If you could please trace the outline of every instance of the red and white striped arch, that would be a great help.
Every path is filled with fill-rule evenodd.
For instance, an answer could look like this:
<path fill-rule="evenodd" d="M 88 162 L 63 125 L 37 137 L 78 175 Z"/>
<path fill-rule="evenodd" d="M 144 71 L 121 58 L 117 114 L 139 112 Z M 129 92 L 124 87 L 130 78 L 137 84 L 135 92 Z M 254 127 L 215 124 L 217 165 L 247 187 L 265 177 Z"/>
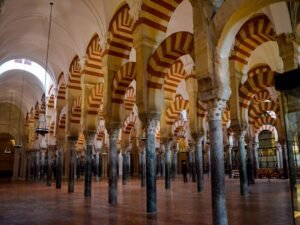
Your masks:
<path fill-rule="evenodd" d="M 103 124 L 99 124 L 98 128 L 97 129 L 97 140 L 104 140 L 105 136 L 105 126 Z"/>
<path fill-rule="evenodd" d="M 64 73 L 63 72 L 59 75 L 58 82 L 58 92 L 57 99 L 59 100 L 63 100 L 63 102 L 66 98 L 66 85 L 64 77 Z"/>
<path fill-rule="evenodd" d="M 188 128 L 188 126 L 187 122 L 186 122 L 181 119 L 179 120 L 178 120 L 174 123 L 173 128 L 173 134 L 176 138 L 178 135 L 178 133 L 182 130 L 186 132 Z"/>
<path fill-rule="evenodd" d="M 64 106 L 61 111 L 59 116 L 59 120 L 58 124 L 59 132 L 63 130 L 65 130 L 66 126 L 67 113 L 66 106 Z"/>
<path fill-rule="evenodd" d="M 266 88 L 265 90 L 259 91 L 252 99 L 251 103 L 252 105 L 257 104 L 258 104 L 267 100 L 271 101 L 272 100 L 271 97 L 270 93 Z"/>
<path fill-rule="evenodd" d="M 89 76 L 98 78 L 102 78 L 104 77 L 102 69 L 102 51 L 100 45 L 100 40 L 98 35 L 96 34 L 95 34 L 89 43 L 86 51 L 87 57 L 86 61 L 85 62 L 85 66 L 83 70 L 83 74 L 86 76 Z"/>
<path fill-rule="evenodd" d="M 167 37 L 160 45 L 156 50 L 149 60 L 147 68 L 148 74 L 149 74 L 147 84 L 148 88 L 157 89 L 162 89 L 164 84 L 164 80 L 167 75 L 169 68 L 175 63 L 178 58 L 184 55 L 191 54 L 193 50 L 194 46 L 194 41 L 193 34 L 186 32 L 177 32 Z"/>
<path fill-rule="evenodd" d="M 137 116 L 132 112 L 127 118 L 124 123 L 123 128 L 123 132 L 126 134 L 130 134 L 130 133 L 132 129 L 135 125 L 137 120 Z"/>
<path fill-rule="evenodd" d="M 188 111 L 189 105 L 189 101 L 184 99 L 181 95 L 177 95 L 175 98 L 175 101 L 167 108 L 166 113 L 166 123 L 170 125 L 173 125 L 175 121 L 178 117 L 178 116 L 182 110 L 184 110 Z"/>
<path fill-rule="evenodd" d="M 271 87 L 274 86 L 274 75 L 273 71 L 269 70 L 267 71 L 257 71 L 260 72 L 256 74 L 251 77 L 249 77 L 245 83 L 240 86 L 239 91 L 239 96 L 240 106 L 243 108 L 248 108 L 253 97 L 259 92 L 267 88 L 267 87 Z"/>
<path fill-rule="evenodd" d="M 276 127 L 277 123 L 277 120 L 269 116 L 263 116 L 265 117 L 260 117 L 256 119 L 255 123 L 252 125 L 254 132 L 255 134 L 259 128 L 264 125 L 270 125 Z"/>
<path fill-rule="evenodd" d="M 256 15 L 247 21 L 240 29 L 235 38 L 235 44 L 230 59 L 235 61 L 235 67 L 237 71 L 242 72 L 244 68 L 248 63 L 248 61 L 252 53 L 257 47 L 266 42 L 275 40 L 275 32 L 272 24 L 270 20 L 267 16 L 263 14 L 258 14 L 260 15 Z"/>
<path fill-rule="evenodd" d="M 52 135 L 52 137 L 55 136 L 55 123 L 53 120 L 50 125 L 49 133 L 51 137 Z"/>
<path fill-rule="evenodd" d="M 182 61 L 179 59 L 172 64 L 168 71 L 164 81 L 164 88 L 165 94 L 175 94 L 178 86 L 180 82 L 184 79 L 185 75 L 184 65 Z"/>
<path fill-rule="evenodd" d="M 90 95 L 88 99 L 88 103 L 87 114 L 90 115 L 98 115 L 98 114 L 101 109 L 101 104 L 103 104 L 103 83 L 99 83 L 95 85 L 94 86 Z"/>
<path fill-rule="evenodd" d="M 273 111 L 278 117 L 280 109 L 279 106 L 276 102 L 272 101 L 273 102 L 262 102 L 258 104 L 250 105 L 249 112 L 249 124 L 255 124 L 255 122 L 259 116 L 260 117 L 263 114 L 269 111 Z"/>
<path fill-rule="evenodd" d="M 67 87 L 71 89 L 80 90 L 81 90 L 81 68 L 79 58 L 78 56 L 75 56 L 70 65 L 69 69 L 70 75 L 69 73 L 69 78 Z"/>
<path fill-rule="evenodd" d="M 135 103 L 136 96 L 134 87 L 129 87 L 126 92 L 125 94 L 125 98 L 124 103 L 125 110 L 131 112 L 133 110 Z"/>
<path fill-rule="evenodd" d="M 206 103 L 201 102 L 203 101 L 198 100 L 197 105 L 197 116 L 201 118 L 206 117 L 208 113 L 207 111 L 207 107 Z"/>
<path fill-rule="evenodd" d="M 105 53 L 106 54 L 123 59 L 129 59 L 130 54 L 132 47 L 133 40 L 133 36 L 134 20 L 130 17 L 129 13 L 129 9 L 130 10 L 128 5 L 123 3 L 122 5 L 117 11 L 111 20 L 110 24 L 109 25 L 109 30 L 107 47 Z"/>
<path fill-rule="evenodd" d="M 70 122 L 74 124 L 79 124 L 81 119 L 81 109 L 82 99 L 80 95 L 74 102 L 72 106 L 71 113 L 71 115 Z"/>
<path fill-rule="evenodd" d="M 275 126 L 269 125 L 263 125 L 257 129 L 255 135 L 256 142 L 260 141 L 259 140 L 259 135 L 262 131 L 266 130 L 270 131 L 274 136 L 275 140 L 276 143 L 278 140 L 278 132 Z"/>
<path fill-rule="evenodd" d="M 112 102 L 118 104 L 123 104 L 125 96 L 125 94 L 131 82 L 135 79 L 136 75 L 136 63 L 134 62 L 128 62 L 122 66 L 115 76 L 113 83 L 113 89 L 112 98 Z"/>
<path fill-rule="evenodd" d="M 159 31 L 160 32 L 166 33 L 168 25 L 169 22 L 173 13 L 181 2 L 183 1 L 181 0 L 147 0 L 143 2 L 141 9 L 140 16 L 138 23 L 138 24 L 142 24 L 146 26 L 149 30 L 150 33 L 155 33 Z"/>

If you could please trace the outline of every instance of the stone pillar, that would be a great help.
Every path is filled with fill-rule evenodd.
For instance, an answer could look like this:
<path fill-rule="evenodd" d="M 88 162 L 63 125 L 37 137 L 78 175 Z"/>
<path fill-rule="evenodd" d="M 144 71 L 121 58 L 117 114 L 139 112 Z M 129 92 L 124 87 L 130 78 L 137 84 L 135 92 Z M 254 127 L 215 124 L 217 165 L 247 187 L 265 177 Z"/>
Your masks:
<path fill-rule="evenodd" d="M 56 189 L 61 189 L 62 172 L 62 152 L 60 148 L 57 152 L 56 165 Z"/>
<path fill-rule="evenodd" d="M 276 141 L 275 147 L 276 145 L 276 149 L 278 160 L 278 168 L 281 169 L 283 168 L 283 164 L 282 151 L 281 145 L 277 142 Z"/>
<path fill-rule="evenodd" d="M 142 149 L 140 153 L 140 163 L 141 179 L 141 187 L 145 187 L 146 185 L 146 154 L 144 149 Z"/>
<path fill-rule="evenodd" d="M 156 159 L 155 138 L 155 134 L 156 128 L 159 122 L 159 118 L 158 116 L 155 116 L 147 118 L 146 131 L 146 182 L 147 204 L 147 212 L 150 213 L 154 213 L 157 211 L 157 207 L 156 202 L 157 204 L 156 195 Z"/>
<path fill-rule="evenodd" d="M 20 175 L 21 180 L 23 180 L 24 181 L 26 177 L 26 171 L 27 155 L 26 150 L 23 148 L 22 148 L 20 153 L 21 159 L 20 168 L 21 166 Z"/>
<path fill-rule="evenodd" d="M 260 168 L 259 163 L 259 154 L 258 156 L 259 143 L 257 142 L 255 142 L 254 147 L 254 152 L 256 165 L 256 169 L 259 169 Z"/>
<path fill-rule="evenodd" d="M 250 138 L 247 148 L 248 152 L 248 159 L 249 161 L 247 166 L 247 170 L 250 169 L 250 171 L 247 171 L 247 175 L 251 175 L 248 178 L 249 182 L 247 183 L 251 184 L 255 184 L 255 170 L 254 153 L 254 143 L 255 139 L 254 141 L 250 140 L 252 139 Z"/>
<path fill-rule="evenodd" d="M 288 179 L 288 166 L 287 153 L 287 149 L 286 144 L 284 140 L 282 140 L 280 144 L 281 144 L 282 150 L 283 167 L 284 178 L 287 179 Z"/>
<path fill-rule="evenodd" d="M 118 158 L 117 149 L 117 140 L 119 132 L 119 128 L 111 128 L 109 131 L 109 203 L 112 205 L 116 205 L 117 203 L 117 162 Z"/>
<path fill-rule="evenodd" d="M 123 161 L 122 166 L 122 184 L 125 185 L 126 185 L 127 181 L 129 165 L 129 157 L 127 152 L 123 152 L 122 155 L 123 160 L 121 161 Z"/>
<path fill-rule="evenodd" d="M 48 146 L 47 155 L 47 186 L 51 186 L 52 174 L 52 152 L 54 148 L 52 147 L 54 146 Z"/>
<path fill-rule="evenodd" d="M 172 142 L 173 141 L 169 140 L 165 142 L 165 189 L 170 189 L 171 187 L 170 171 L 171 165 L 171 148 Z"/>
<path fill-rule="evenodd" d="M 26 166 L 26 179 L 24 180 L 29 181 L 31 180 L 31 152 L 27 151 L 26 152 L 26 161 L 27 159 Z"/>
<path fill-rule="evenodd" d="M 93 148 L 96 131 L 88 131 L 86 133 L 85 131 L 86 147 L 86 157 L 85 176 L 85 183 L 84 196 L 87 197 L 91 197 L 91 192 L 92 174 L 92 166 Z"/>
<path fill-rule="evenodd" d="M 174 181 L 177 175 L 177 166 L 178 168 L 177 159 L 177 153 L 178 153 L 176 149 L 173 149 L 172 154 L 172 178 Z"/>
<path fill-rule="evenodd" d="M 189 152 L 190 160 L 190 171 L 192 178 L 192 182 L 196 182 L 196 177 L 195 162 L 195 158 L 194 149 L 193 149 Z"/>
<path fill-rule="evenodd" d="M 205 137 L 201 136 L 199 137 L 197 136 L 194 137 L 195 147 L 195 153 L 196 159 L 195 161 L 196 165 L 197 183 L 197 188 L 198 192 L 202 192 L 204 188 L 204 184 L 203 167 L 203 138 Z"/>
<path fill-rule="evenodd" d="M 207 148 L 207 159 L 208 171 L 208 175 L 207 173 L 208 177 L 210 177 L 211 171 L 211 156 L 210 145 L 208 145 Z"/>
<path fill-rule="evenodd" d="M 20 161 L 20 149 L 15 148 L 14 151 L 14 155 L 13 170 L 13 175 L 12 179 L 15 180 L 19 177 Z"/>
<path fill-rule="evenodd" d="M 232 174 L 233 176 L 232 171 L 232 150 L 233 146 L 231 145 L 229 145 L 228 148 L 228 166 L 229 178 L 232 178 Z"/>
<path fill-rule="evenodd" d="M 160 160 L 159 165 L 161 173 L 160 174 L 161 178 L 165 177 L 164 176 L 164 152 L 160 152 Z"/>
<path fill-rule="evenodd" d="M 80 172 L 81 174 L 80 167 L 80 160 L 81 162 L 80 156 L 81 155 L 77 154 L 76 159 L 76 180 L 79 181 L 80 179 Z"/>
<path fill-rule="evenodd" d="M 245 140 L 245 133 L 247 133 L 243 130 L 239 132 L 238 140 L 239 158 L 239 163 L 240 181 L 240 194 L 244 196 L 244 195 L 248 195 L 248 181 L 247 174 L 246 159 Z"/>
<path fill-rule="evenodd" d="M 100 152 L 98 149 L 96 152 L 95 160 L 96 164 L 95 162 L 96 166 L 95 164 L 96 170 L 96 180 L 98 183 L 100 176 Z"/>
<path fill-rule="evenodd" d="M 45 176 L 45 162 L 46 152 L 45 150 L 41 150 L 41 154 L 40 165 L 40 180 L 43 181 Z"/>
<path fill-rule="evenodd" d="M 75 158 L 75 145 L 77 141 L 78 137 L 76 136 L 71 136 L 68 138 L 70 145 L 69 143 L 70 149 L 69 166 L 69 174 L 68 191 L 69 193 L 73 193 L 74 191 L 74 182 Z"/>
<path fill-rule="evenodd" d="M 291 139 L 292 140 L 288 140 L 288 142 L 287 147 L 285 144 L 284 147 L 287 151 L 289 161 L 288 162 L 290 179 L 290 183 L 292 187 L 293 188 L 294 188 L 297 182 L 297 173 L 296 168 L 294 154 L 293 149 L 294 139 L 293 141 L 294 133 L 293 135 L 291 131 L 288 135 Z"/>
<path fill-rule="evenodd" d="M 212 211 L 213 225 L 228 225 L 227 210 L 225 192 L 225 180 L 224 159 L 222 121 L 222 112 L 226 105 L 226 101 L 221 99 L 214 99 L 208 103 L 208 113 L 209 133 L 211 156 L 211 183 L 212 205 Z"/>

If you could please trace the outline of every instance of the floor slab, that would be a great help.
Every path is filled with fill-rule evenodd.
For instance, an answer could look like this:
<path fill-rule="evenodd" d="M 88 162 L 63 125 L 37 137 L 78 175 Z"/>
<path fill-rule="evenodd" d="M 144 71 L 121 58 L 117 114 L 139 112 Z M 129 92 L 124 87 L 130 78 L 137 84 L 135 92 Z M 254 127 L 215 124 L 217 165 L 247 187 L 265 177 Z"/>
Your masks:
<path fill-rule="evenodd" d="M 196 183 L 189 182 L 185 185 L 179 176 L 172 184 L 171 190 L 164 190 L 164 179 L 157 179 L 157 187 L 158 213 L 154 215 L 145 213 L 146 209 L 145 188 L 141 188 L 139 179 L 132 179 L 124 186 L 119 178 L 118 189 L 118 204 L 115 208 L 108 205 L 108 184 L 106 180 L 92 183 L 92 198 L 84 198 L 84 181 L 75 182 L 75 192 L 70 194 L 67 191 L 67 182 L 63 182 L 62 190 L 56 190 L 54 182 L 50 188 L 44 183 L 6 182 L 0 180 L 0 224 L 11 225 L 80 225 L 96 224 L 113 225 L 157 225 L 211 225 L 211 202 L 210 183 L 207 177 L 205 181 L 205 189 L 203 193 L 198 193 Z M 239 180 L 226 180 L 226 191 L 229 225 L 293 225 L 288 181 L 280 180 L 259 180 L 256 185 L 250 187 L 250 195 L 242 198 L 239 193 Z"/>

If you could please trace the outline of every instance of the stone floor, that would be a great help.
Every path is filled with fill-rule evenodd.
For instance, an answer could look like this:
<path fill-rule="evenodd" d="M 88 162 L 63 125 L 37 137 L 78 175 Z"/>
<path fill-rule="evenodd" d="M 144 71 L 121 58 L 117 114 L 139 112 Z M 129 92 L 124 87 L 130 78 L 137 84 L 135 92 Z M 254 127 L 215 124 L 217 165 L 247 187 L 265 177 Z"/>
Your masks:
<path fill-rule="evenodd" d="M 83 192 L 84 184 L 83 180 L 75 183 L 75 193 L 71 194 L 67 193 L 67 182 L 64 182 L 61 190 L 56 190 L 53 182 L 51 187 L 47 187 L 44 183 L 0 182 L 0 225 L 85 225 L 92 224 L 115 225 L 157 225 L 192 225 L 196 224 L 201 225 L 212 225 L 211 210 L 210 187 L 209 180 L 206 179 L 205 191 L 202 193 L 197 193 L 196 188 L 196 184 L 191 182 L 184 184 L 181 177 L 178 177 L 176 181 L 172 183 L 172 190 L 164 190 L 164 179 L 158 179 L 157 183 L 158 211 L 157 215 L 150 215 L 145 213 L 146 209 L 145 198 L 145 189 L 140 187 L 140 183 L 138 179 L 131 179 L 125 187 L 121 183 L 121 178 L 118 187 L 118 203 L 117 207 L 110 207 L 108 203 L 108 186 L 107 181 L 94 182 L 92 189 L 92 198 L 84 198 Z M 239 185 L 238 180 L 226 180 L 227 201 L 229 225 L 293 225 L 289 190 L 287 181 L 277 180 L 271 180 L 270 184 L 267 180 L 259 180 L 256 185 L 251 187 L 250 194 L 247 198 L 239 196 Z"/>

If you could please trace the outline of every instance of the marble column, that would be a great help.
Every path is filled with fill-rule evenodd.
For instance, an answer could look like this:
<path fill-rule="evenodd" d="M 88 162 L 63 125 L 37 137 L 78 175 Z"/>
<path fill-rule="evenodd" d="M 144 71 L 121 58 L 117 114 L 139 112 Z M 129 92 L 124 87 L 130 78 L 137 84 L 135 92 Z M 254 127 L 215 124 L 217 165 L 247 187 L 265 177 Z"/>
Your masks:
<path fill-rule="evenodd" d="M 287 147 L 286 144 L 284 147 L 287 151 L 289 161 L 288 159 L 288 162 L 290 179 L 290 183 L 293 188 L 294 188 L 297 182 L 297 174 L 295 161 L 293 149 L 294 141 L 293 139 L 289 140 L 288 141 Z M 294 133 L 293 135 L 292 132 L 289 135 L 288 133 L 288 137 L 292 138 L 294 137 Z"/>
<path fill-rule="evenodd" d="M 244 196 L 244 195 L 248 195 L 248 183 L 247 172 L 246 159 L 245 140 L 245 136 L 246 132 L 243 130 L 239 132 L 238 137 L 239 158 L 239 164 L 240 182 L 240 194 Z"/>
<path fill-rule="evenodd" d="M 254 140 L 249 140 L 248 147 L 247 145 L 248 149 L 247 148 L 248 152 L 248 156 L 249 164 L 250 164 L 247 169 L 247 170 L 250 169 L 250 171 L 247 171 L 247 176 L 249 173 L 250 177 L 248 177 L 248 179 L 250 184 L 255 184 L 255 170 L 254 153 L 254 142 L 256 140 L 252 141 Z"/>
<path fill-rule="evenodd" d="M 190 171 L 192 178 L 192 182 L 196 182 L 196 177 L 195 162 L 195 154 L 194 150 L 192 150 L 189 152 L 190 156 L 190 167 L 191 171 Z"/>
<path fill-rule="evenodd" d="M 109 129 L 109 203 L 112 205 L 116 205 L 117 203 L 117 163 L 118 159 L 117 148 L 117 140 L 119 132 L 119 128 L 113 128 Z"/>
<path fill-rule="evenodd" d="M 79 153 L 76 157 L 76 180 L 79 181 L 80 179 L 81 172 L 80 169 L 81 169 L 80 165 L 81 161 Z"/>
<path fill-rule="evenodd" d="M 20 149 L 15 148 L 14 151 L 14 155 L 13 170 L 13 175 L 12 179 L 14 180 L 18 179 L 19 175 L 20 163 Z"/>
<path fill-rule="evenodd" d="M 70 145 L 70 152 L 69 169 L 69 174 L 68 187 L 68 191 L 69 193 L 73 193 L 74 191 L 74 181 L 75 159 L 75 145 L 77 141 L 78 137 L 76 136 L 70 136 L 68 138 Z"/>
<path fill-rule="evenodd" d="M 222 121 L 222 112 L 226 105 L 226 101 L 221 99 L 214 99 L 208 103 L 208 113 L 209 133 L 211 156 L 211 184 L 212 206 L 212 215 L 213 225 L 228 225 L 227 212 L 226 200 L 225 191 L 225 181 L 224 158 L 223 140 Z"/>
<path fill-rule="evenodd" d="M 159 164 L 161 173 L 160 174 L 161 178 L 165 177 L 164 176 L 164 152 L 160 152 L 160 160 Z"/>
<path fill-rule="evenodd" d="M 284 178 L 287 179 L 288 179 L 288 166 L 287 153 L 287 149 L 285 141 L 283 141 L 279 144 L 281 144 L 282 150 L 283 167 Z"/>
<path fill-rule="evenodd" d="M 62 153 L 61 148 L 59 151 L 58 149 L 57 155 L 56 162 L 57 160 L 56 167 L 56 189 L 61 189 L 62 172 L 62 163 L 61 159 L 62 157 Z"/>
<path fill-rule="evenodd" d="M 140 164 L 141 180 L 141 187 L 145 187 L 146 185 L 146 161 L 145 163 L 146 159 L 146 154 L 144 148 L 142 151 L 141 149 L 140 156 Z"/>
<path fill-rule="evenodd" d="M 146 182 L 147 204 L 147 212 L 150 213 L 156 213 L 157 209 L 156 188 L 156 159 L 155 138 L 155 134 L 156 128 L 159 122 L 159 117 L 160 116 L 156 115 L 155 116 L 147 118 L 146 131 Z"/>
<path fill-rule="evenodd" d="M 170 171 L 171 165 L 171 148 L 172 142 L 173 141 L 169 140 L 165 142 L 165 189 L 170 189 L 171 187 Z"/>
<path fill-rule="evenodd" d="M 87 197 L 91 197 L 91 191 L 92 175 L 92 171 L 93 149 L 94 142 L 96 131 L 88 131 L 86 132 L 85 133 L 85 137 L 87 146 L 86 147 L 86 157 L 85 176 L 85 183 L 84 196 Z"/>
<path fill-rule="evenodd" d="M 195 147 L 195 151 L 196 161 L 195 159 L 196 166 L 197 172 L 196 170 L 197 178 L 197 188 L 198 192 L 202 192 L 204 188 L 204 184 L 203 167 L 203 136 L 198 137 L 197 135 L 195 138 L 194 136 Z"/>
<path fill-rule="evenodd" d="M 229 145 L 228 148 L 228 166 L 229 178 L 232 178 L 232 174 L 233 176 L 232 171 L 232 150 L 233 146 L 231 145 Z"/>
<path fill-rule="evenodd" d="M 47 155 L 47 186 L 51 186 L 52 174 L 52 156 L 53 146 L 48 146 Z"/>
<path fill-rule="evenodd" d="M 123 160 L 122 165 L 122 184 L 125 185 L 126 185 L 127 181 L 128 170 L 129 164 L 128 156 L 126 152 L 122 152 L 122 158 L 123 158 L 122 162 Z"/>
<path fill-rule="evenodd" d="M 177 151 L 174 149 L 172 152 L 172 178 L 174 181 L 177 175 L 177 165 L 178 167 L 177 162 Z"/>
<path fill-rule="evenodd" d="M 259 169 L 260 168 L 259 163 L 259 153 L 258 155 L 259 143 L 257 142 L 255 142 L 254 147 L 254 153 L 256 165 L 256 169 Z"/>
<path fill-rule="evenodd" d="M 45 176 L 45 162 L 46 152 L 45 150 L 41 150 L 41 154 L 40 165 L 40 180 L 43 181 Z"/>
<path fill-rule="evenodd" d="M 29 181 L 31 180 L 31 152 L 26 152 L 26 161 L 27 159 L 26 168 L 26 179 L 24 180 Z"/>
<path fill-rule="evenodd" d="M 99 181 L 100 175 L 100 152 L 98 149 L 96 152 L 95 160 L 96 174 L 96 181 Z"/>
<path fill-rule="evenodd" d="M 207 159 L 208 173 L 207 172 L 208 179 L 210 177 L 211 173 L 211 156 L 210 145 L 208 145 L 207 148 Z"/>

